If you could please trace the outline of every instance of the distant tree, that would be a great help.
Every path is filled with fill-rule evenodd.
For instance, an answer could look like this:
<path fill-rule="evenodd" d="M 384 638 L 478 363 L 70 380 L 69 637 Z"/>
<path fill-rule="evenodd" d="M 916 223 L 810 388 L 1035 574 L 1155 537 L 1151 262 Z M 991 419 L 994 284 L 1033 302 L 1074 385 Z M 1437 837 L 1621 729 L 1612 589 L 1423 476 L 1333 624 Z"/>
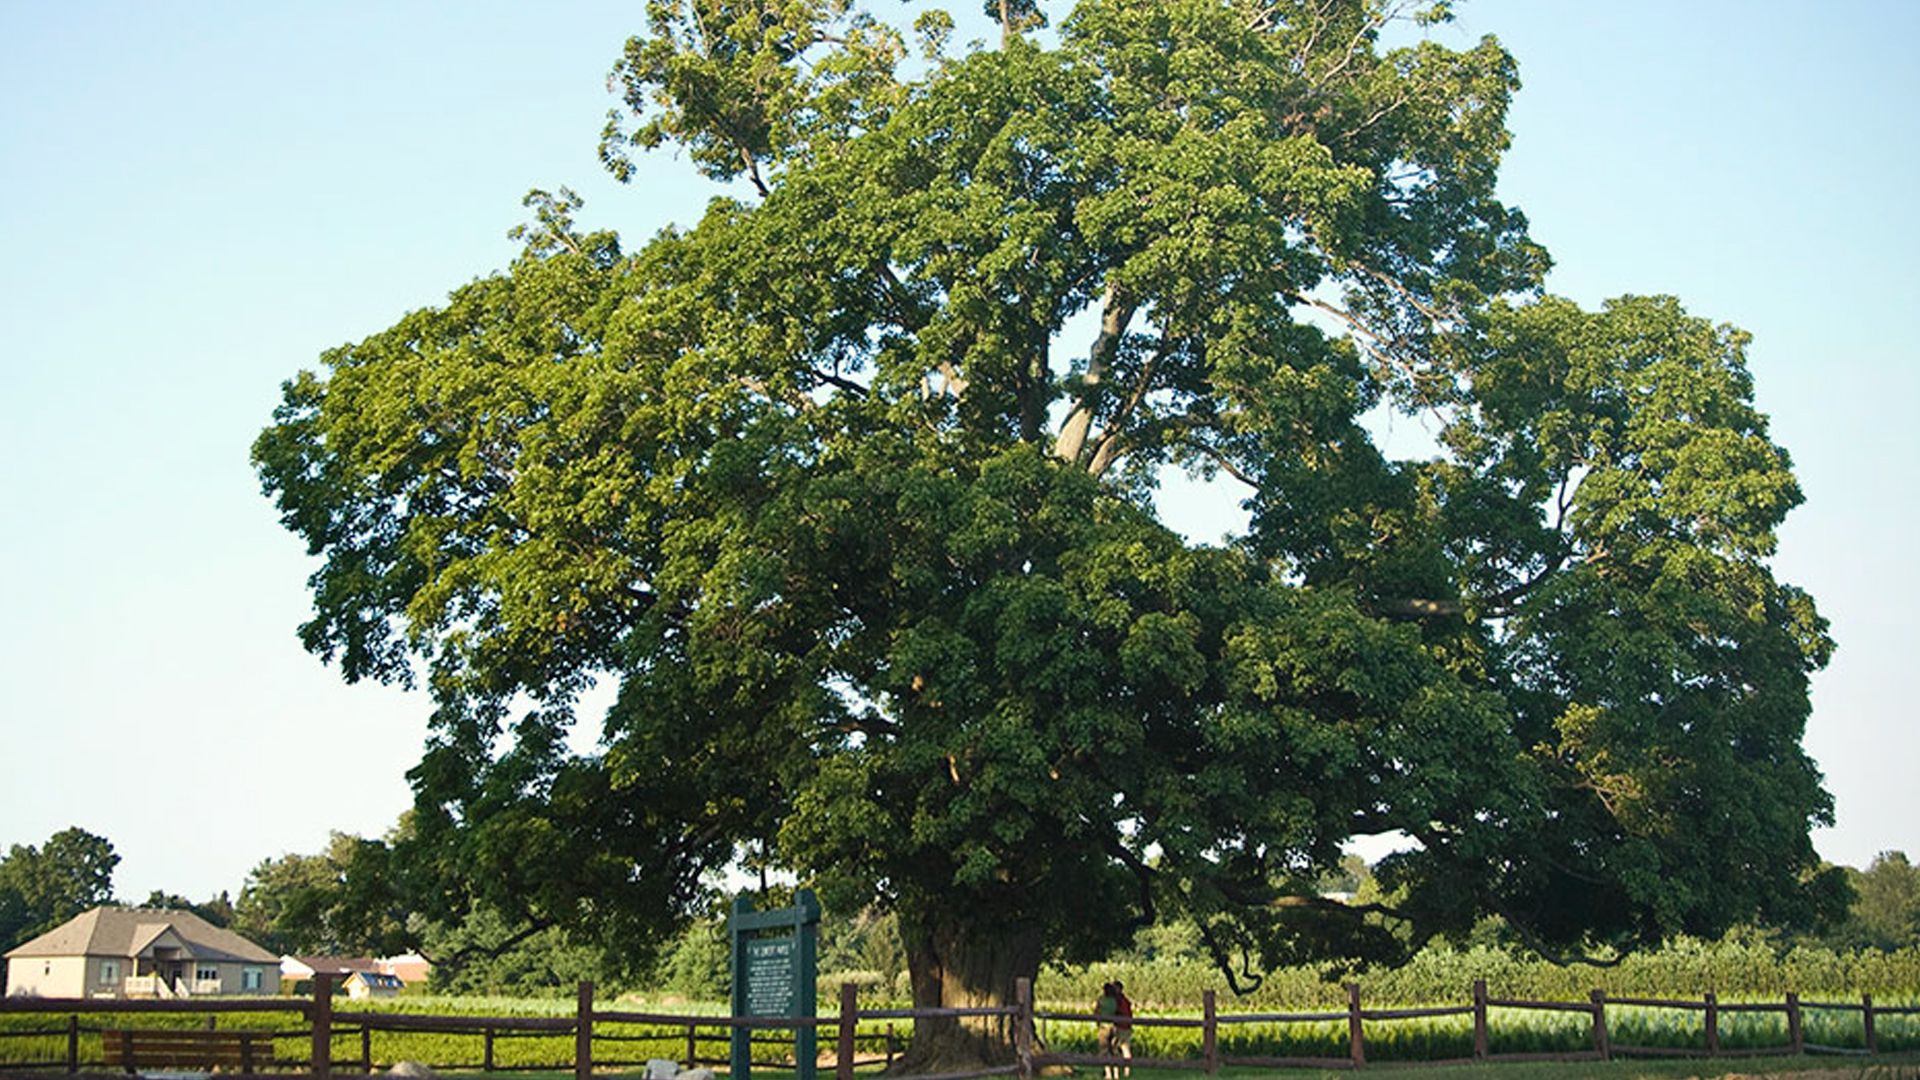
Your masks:
<path fill-rule="evenodd" d="M 35 920 L 23 897 L 14 891 L 0 884 L 0 953 L 12 948 L 32 936 L 25 933 L 25 928 Z M 0 956 L 0 979 L 4 979 L 7 961 Z"/>
<path fill-rule="evenodd" d="M 849 914 L 828 909 L 823 915 L 820 931 L 820 970 L 824 973 L 859 971 L 877 973 L 889 987 L 907 965 L 897 914 L 871 905 Z"/>
<path fill-rule="evenodd" d="M 0 954 L 93 907 L 112 902 L 112 872 L 120 860 L 108 840 L 75 826 L 54 834 L 40 847 L 16 844 L 0 862 Z M 4 977 L 5 963 L 0 960 L 0 977 Z"/>
<path fill-rule="evenodd" d="M 169 893 L 163 890 L 153 890 L 140 906 L 150 908 L 160 908 L 191 912 L 215 926 L 228 927 L 233 923 L 235 915 L 234 906 L 227 891 L 223 891 L 203 902 L 194 902 L 178 894 Z"/>
<path fill-rule="evenodd" d="M 1165 963 L 1204 962 L 1208 959 L 1200 928 L 1193 919 L 1182 917 L 1168 917 L 1138 931 L 1131 948 L 1116 958 L 1137 963 Z"/>
<path fill-rule="evenodd" d="M 691 920 L 662 950 L 652 976 L 652 988 L 696 1001 L 718 1002 L 727 1000 L 730 982 L 728 933 L 724 921 L 716 917 Z M 830 964 L 822 957 L 822 970 L 828 970 Z"/>
<path fill-rule="evenodd" d="M 112 902 L 112 873 L 120 860 L 109 841 L 75 826 L 54 834 L 40 847 L 15 844 L 0 863 L 0 926 L 1 952 L 94 907 Z"/>
<path fill-rule="evenodd" d="M 1358 893 L 1364 885 L 1372 880 L 1372 872 L 1364 858 L 1356 854 L 1348 853 L 1340 859 L 1337 870 L 1329 872 L 1321 881 L 1322 891 L 1326 893 L 1353 895 Z"/>
<path fill-rule="evenodd" d="M 1841 947 L 1870 948 L 1889 950 L 1920 945 L 1920 868 L 1913 865 L 1903 851 L 1888 851 L 1878 854 L 1864 871 L 1848 868 L 1847 874 L 1855 895 L 1847 918 L 1830 940 Z"/>
<path fill-rule="evenodd" d="M 286 953 L 349 954 L 385 954 L 410 948 L 416 942 L 407 925 L 411 907 L 392 864 L 392 852 L 388 843 L 335 832 L 325 852 L 313 855 L 290 854 L 261 862 L 250 874 L 233 909 L 233 929 L 271 950 Z"/>

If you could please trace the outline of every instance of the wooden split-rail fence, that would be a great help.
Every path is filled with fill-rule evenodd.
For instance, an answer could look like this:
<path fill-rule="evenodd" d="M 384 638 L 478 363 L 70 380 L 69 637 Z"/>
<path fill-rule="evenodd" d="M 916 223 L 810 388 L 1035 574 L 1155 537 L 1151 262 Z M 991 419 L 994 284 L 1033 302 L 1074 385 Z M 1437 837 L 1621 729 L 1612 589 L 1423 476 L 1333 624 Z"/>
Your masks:
<path fill-rule="evenodd" d="M 433 1033 L 479 1037 L 479 1060 L 425 1062 L 437 1069 L 573 1069 L 578 1080 L 587 1080 L 596 1069 L 641 1067 L 658 1054 L 636 1060 L 621 1053 L 628 1043 L 672 1041 L 679 1064 L 724 1066 L 731 1031 L 831 1030 L 833 1051 L 819 1063 L 839 1080 L 853 1080 L 858 1069 L 890 1063 L 899 1046 L 891 1024 L 936 1016 L 999 1027 L 1013 1036 L 1014 1061 L 1000 1067 L 920 1079 L 951 1080 L 1000 1075 L 1031 1077 L 1050 1065 L 1128 1066 L 1217 1073 L 1222 1067 L 1363 1069 L 1368 1063 L 1366 1025 L 1427 1018 L 1472 1017 L 1472 1056 L 1436 1060 L 1395 1060 L 1395 1065 L 1454 1064 L 1466 1061 L 1602 1060 L 1618 1057 L 1689 1056 L 1720 1057 L 1817 1053 L 1877 1054 L 1876 1017 L 1920 1014 L 1920 1006 L 1876 1005 L 1869 993 L 1854 1001 L 1804 1001 L 1793 992 L 1776 1002 L 1721 1003 L 1711 991 L 1698 1000 L 1610 996 L 1596 989 L 1585 1002 L 1491 998 L 1484 981 L 1475 981 L 1466 1004 L 1416 1008 L 1367 1008 L 1357 984 L 1346 984 L 1346 1008 L 1336 1011 L 1221 1014 L 1213 991 L 1203 994 L 1200 1017 L 1134 1015 L 1133 1029 L 1173 1028 L 1200 1029 L 1199 1056 L 1114 1058 L 1050 1050 L 1038 1036 L 1045 1025 L 1101 1023 L 1094 1014 L 1036 1009 L 1029 980 L 1019 980 L 1012 1006 L 938 1009 L 861 1009 L 854 985 L 843 984 L 837 1014 L 813 1017 L 692 1016 L 605 1008 L 595 1001 L 593 984 L 581 983 L 573 1015 L 545 1017 L 429 1015 L 335 1009 L 331 976 L 316 977 L 313 997 L 170 1000 L 0 998 L 0 1019 L 19 1014 L 66 1014 L 60 1025 L 29 1029 L 0 1025 L 0 1069 L 14 1076 L 63 1075 L 110 1068 L 134 1073 L 143 1067 L 182 1065 L 198 1048 L 209 1056 L 206 1067 L 233 1070 L 233 1046 L 245 1047 L 245 1076 L 270 1069 L 283 1080 L 372 1073 L 382 1063 L 374 1054 L 375 1033 Z M 1591 1045 L 1576 1052 L 1494 1052 L 1488 1014 L 1495 1009 L 1586 1014 Z M 1222 1052 L 1222 1035 L 1241 1025 L 1342 1024 L 1347 1034 L 1344 1056 L 1252 1056 Z M 1700 1013 L 1704 1045 L 1685 1048 L 1620 1044 L 1609 1035 L 1609 1007 L 1685 1010 Z M 246 1013 L 286 1015 L 299 1026 L 266 1032 L 250 1025 L 248 1039 L 179 1037 L 182 1027 L 137 1029 L 140 1016 L 195 1014 L 212 1034 L 221 1016 Z M 1775 1013 L 1783 1016 L 1787 1038 L 1776 1046 L 1722 1047 L 1721 1017 L 1736 1013 Z M 1805 1016 L 1819 1010 L 1859 1013 L 1862 1046 L 1842 1048 L 1807 1041 Z M 521 1038 L 563 1039 L 571 1035 L 571 1061 L 507 1064 L 495 1056 L 500 1041 Z M 8 1052 L 6 1043 L 22 1038 L 63 1044 L 64 1053 L 32 1061 Z M 255 1040 L 291 1041 L 308 1049 L 304 1059 L 258 1053 Z M 166 1060 L 140 1061 L 141 1045 L 168 1048 Z M 682 1032 L 683 1037 L 633 1033 L 636 1026 Z M 792 1046 L 790 1040 L 760 1035 L 753 1044 Z M 883 1050 L 860 1055 L 878 1039 Z M 169 1035 L 143 1043 L 142 1035 Z"/>

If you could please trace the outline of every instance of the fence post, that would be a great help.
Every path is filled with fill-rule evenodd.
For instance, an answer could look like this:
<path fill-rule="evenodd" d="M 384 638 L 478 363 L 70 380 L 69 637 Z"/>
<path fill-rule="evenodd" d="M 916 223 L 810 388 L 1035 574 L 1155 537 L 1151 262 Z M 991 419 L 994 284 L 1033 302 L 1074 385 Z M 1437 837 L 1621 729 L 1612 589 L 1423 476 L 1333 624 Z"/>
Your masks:
<path fill-rule="evenodd" d="M 1360 1068 L 1366 1065 L 1361 1009 L 1360 986 L 1355 982 L 1346 983 L 1350 1042 L 1350 1057 L 1354 1068 Z"/>
<path fill-rule="evenodd" d="M 79 1019 L 77 1014 L 69 1017 L 67 1037 L 66 1066 L 69 1073 L 77 1073 L 79 1066 L 78 1044 L 79 1040 Z"/>
<path fill-rule="evenodd" d="M 1802 1023 L 1802 1016 L 1798 993 L 1789 990 L 1786 994 L 1786 1014 L 1791 1051 L 1796 1055 L 1804 1054 L 1804 1037 Z"/>
<path fill-rule="evenodd" d="M 361 1051 L 362 1064 L 364 1071 L 370 1075 L 373 1070 L 373 1063 L 371 1049 L 371 1028 L 363 1022 L 360 1033 Z"/>
<path fill-rule="evenodd" d="M 484 1072 L 494 1072 L 495 1060 L 495 1038 L 494 1029 L 489 1026 L 483 1028 L 483 1061 L 482 1068 Z"/>
<path fill-rule="evenodd" d="M 1595 1049 L 1603 1060 L 1611 1060 L 1611 1049 L 1605 1014 L 1605 1006 L 1606 996 L 1604 990 L 1594 989 L 1590 995 L 1592 1014 L 1592 1035 Z"/>
<path fill-rule="evenodd" d="M 690 1022 L 687 1026 L 686 1047 L 686 1055 L 687 1067 L 690 1071 L 698 1066 L 697 1049 L 696 1026 Z"/>
<path fill-rule="evenodd" d="M 1709 990 L 1704 993 L 1706 1050 L 1709 1056 L 1718 1056 L 1720 1048 L 1717 997 L 1714 991 Z"/>
<path fill-rule="evenodd" d="M 592 1069 L 593 1004 L 594 984 L 590 981 L 581 981 L 578 986 L 576 1023 L 575 1072 L 576 1080 L 590 1080 Z"/>
<path fill-rule="evenodd" d="M 311 1071 L 316 1080 L 326 1080 L 331 1074 L 332 1003 L 334 975 L 330 973 L 317 973 L 314 978 L 312 1003 L 310 1007 L 311 1039 Z"/>
<path fill-rule="evenodd" d="M 1872 995 L 1864 992 L 1862 996 L 1863 1016 L 1863 1031 L 1865 1048 L 1869 1054 L 1877 1054 L 1877 1044 L 1875 1032 Z"/>
<path fill-rule="evenodd" d="M 895 1050 L 895 1031 L 893 1022 L 889 1022 L 886 1026 L 886 1070 L 890 1072 L 894 1060 Z"/>
<path fill-rule="evenodd" d="M 1015 993 L 1017 1012 L 1015 1020 L 1014 1040 L 1020 1077 L 1029 1080 L 1035 1075 L 1034 1053 L 1035 1041 L 1034 996 L 1031 977 L 1016 978 Z"/>
<path fill-rule="evenodd" d="M 1217 1006 L 1216 992 L 1210 988 L 1203 992 L 1203 1053 L 1206 1071 L 1209 1076 L 1216 1075 L 1219 1068 Z"/>
<path fill-rule="evenodd" d="M 1487 985 L 1485 979 L 1475 979 L 1472 985 L 1474 1058 L 1484 1060 L 1490 1055 L 1490 1039 L 1488 1025 Z"/>
<path fill-rule="evenodd" d="M 836 1053 L 836 1080 L 854 1080 L 855 1036 L 858 988 L 852 980 L 846 980 L 840 986 L 839 1020 Z"/>

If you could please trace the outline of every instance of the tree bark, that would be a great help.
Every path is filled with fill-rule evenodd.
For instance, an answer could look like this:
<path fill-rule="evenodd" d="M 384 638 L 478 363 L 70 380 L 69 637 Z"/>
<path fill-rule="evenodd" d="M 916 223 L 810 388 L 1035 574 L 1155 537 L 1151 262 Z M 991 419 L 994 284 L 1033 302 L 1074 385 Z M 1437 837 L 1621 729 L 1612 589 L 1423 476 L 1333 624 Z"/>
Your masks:
<path fill-rule="evenodd" d="M 1099 402 L 1102 381 L 1115 358 L 1137 305 L 1110 282 L 1103 293 L 1103 308 L 1101 329 L 1090 350 L 1088 366 L 1083 376 L 1079 399 L 1065 421 L 1055 443 L 1055 455 L 1064 461 L 1077 463 L 1083 454 Z"/>
<path fill-rule="evenodd" d="M 1037 975 L 1042 945 L 1039 927 L 991 924 L 947 912 L 901 913 L 901 931 L 907 957 L 914 1009 L 1008 1007 L 1015 1003 L 1015 979 Z M 918 1017 L 915 1021 L 912 1045 L 891 1071 L 902 1074 L 952 1072 L 976 1067 L 1012 1064 L 1015 1059 L 1013 1023 L 1009 1017 Z"/>

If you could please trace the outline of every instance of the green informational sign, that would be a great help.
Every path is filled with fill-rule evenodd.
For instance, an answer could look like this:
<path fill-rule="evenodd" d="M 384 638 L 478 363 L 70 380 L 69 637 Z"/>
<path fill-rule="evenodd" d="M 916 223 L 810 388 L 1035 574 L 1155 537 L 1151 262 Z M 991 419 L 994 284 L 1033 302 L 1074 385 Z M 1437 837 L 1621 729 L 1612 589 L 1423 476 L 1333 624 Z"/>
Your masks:
<path fill-rule="evenodd" d="M 798 958 L 798 943 L 795 937 L 749 939 L 745 944 L 747 955 L 746 1008 L 745 1015 L 757 1017 L 784 1017 L 793 1015 L 796 1002 L 795 978 Z"/>
<path fill-rule="evenodd" d="M 804 1019 L 810 1020 L 817 1015 L 816 988 L 817 977 L 816 940 L 820 911 L 812 890 L 800 889 L 793 907 L 757 912 L 748 897 L 736 897 L 729 923 L 731 951 L 731 1012 L 734 1017 Z M 817 1033 L 812 1023 L 794 1028 L 796 1080 L 815 1080 Z M 736 1026 L 732 1031 L 730 1062 L 731 1080 L 750 1080 L 752 1029 Z"/>

